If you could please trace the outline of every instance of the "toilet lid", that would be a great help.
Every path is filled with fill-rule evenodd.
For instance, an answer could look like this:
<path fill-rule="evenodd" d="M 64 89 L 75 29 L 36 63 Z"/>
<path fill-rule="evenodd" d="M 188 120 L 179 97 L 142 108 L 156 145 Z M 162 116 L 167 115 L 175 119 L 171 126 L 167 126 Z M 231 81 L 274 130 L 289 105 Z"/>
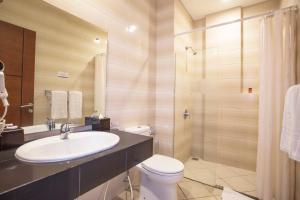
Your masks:
<path fill-rule="evenodd" d="M 173 158 L 161 155 L 153 155 L 152 157 L 144 161 L 141 165 L 146 169 L 150 171 L 165 174 L 173 174 L 181 172 L 184 170 L 184 166 L 182 162 Z"/>

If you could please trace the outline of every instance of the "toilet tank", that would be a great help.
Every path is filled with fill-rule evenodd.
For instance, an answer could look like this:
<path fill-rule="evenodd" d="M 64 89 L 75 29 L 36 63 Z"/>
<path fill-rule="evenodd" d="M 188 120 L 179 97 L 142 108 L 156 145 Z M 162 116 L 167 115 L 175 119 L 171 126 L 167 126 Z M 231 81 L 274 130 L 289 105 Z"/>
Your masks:
<path fill-rule="evenodd" d="M 148 136 L 152 136 L 151 129 L 149 126 L 145 125 L 141 125 L 137 126 L 134 126 L 123 129 L 127 132 L 136 134 Z"/>

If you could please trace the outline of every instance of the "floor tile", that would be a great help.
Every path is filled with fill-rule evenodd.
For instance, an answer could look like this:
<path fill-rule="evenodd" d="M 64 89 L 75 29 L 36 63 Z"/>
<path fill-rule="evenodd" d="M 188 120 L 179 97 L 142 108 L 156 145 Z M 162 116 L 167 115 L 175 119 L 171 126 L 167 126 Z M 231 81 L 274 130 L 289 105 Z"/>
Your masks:
<path fill-rule="evenodd" d="M 185 177 L 181 179 L 180 182 L 182 182 L 191 181 L 187 178 Z"/>
<path fill-rule="evenodd" d="M 246 192 L 244 193 L 252 196 L 257 197 L 258 197 L 256 189 L 255 191 Z"/>
<path fill-rule="evenodd" d="M 247 181 L 241 177 L 240 176 L 238 177 L 224 178 L 223 180 L 231 186 L 231 188 L 237 191 L 245 192 L 248 191 L 253 191 L 257 188 L 255 186 Z"/>
<path fill-rule="evenodd" d="M 209 197 L 213 196 L 213 194 L 207 190 L 207 188 L 202 184 L 191 181 L 187 181 L 185 182 L 180 182 L 179 185 L 182 190 L 184 194 L 187 198 L 194 198 L 205 197 Z"/>
<path fill-rule="evenodd" d="M 113 198 L 113 200 L 131 200 L 130 193 L 129 191 L 123 191 L 122 193 L 117 196 L 118 197 Z M 137 200 L 139 199 L 139 192 L 135 190 L 133 191 L 134 195 L 134 199 Z"/>
<path fill-rule="evenodd" d="M 230 187 L 231 186 L 222 179 L 219 178 L 216 180 L 216 184 L 220 186 L 226 187 Z"/>
<path fill-rule="evenodd" d="M 131 200 L 130 196 L 130 192 L 126 191 L 123 192 L 116 197 L 112 199 L 114 200 Z M 183 193 L 181 189 L 177 186 L 177 196 L 178 200 L 185 200 L 187 199 L 185 195 Z M 134 191 L 134 199 L 137 200 L 139 199 L 139 193 L 138 191 Z"/>
<path fill-rule="evenodd" d="M 249 175 L 245 176 L 240 176 L 250 182 L 251 184 L 256 185 L 256 175 Z"/>
<path fill-rule="evenodd" d="M 228 187 L 238 191 L 244 192 L 248 192 L 256 190 L 256 172 L 248 170 L 235 167 L 229 166 L 223 164 L 210 162 L 200 159 L 197 161 L 190 159 L 185 163 L 185 170 L 186 168 L 185 176 L 192 179 L 208 184 L 213 185 L 218 185 Z M 216 191 L 216 194 L 221 196 L 221 192 Z"/>
<path fill-rule="evenodd" d="M 202 182 L 207 184 L 214 185 L 216 184 L 216 174 L 211 171 L 212 170 L 206 169 L 199 169 L 192 171 L 191 175 L 193 176 L 186 176 L 189 178 Z"/>
<path fill-rule="evenodd" d="M 217 196 L 221 195 L 223 190 L 219 189 L 209 186 L 205 186 L 207 190 L 215 196 Z"/>
<path fill-rule="evenodd" d="M 254 171 L 247 170 L 239 168 L 231 167 L 229 167 L 239 175 L 256 175 L 256 172 Z"/>
<path fill-rule="evenodd" d="M 222 196 L 221 195 L 219 196 L 215 196 L 216 200 L 222 200 Z"/>
<path fill-rule="evenodd" d="M 178 185 L 177 187 L 177 196 L 178 200 L 182 200 L 186 199 L 186 197 L 181 189 L 181 187 L 180 189 Z"/>
<path fill-rule="evenodd" d="M 229 167 L 227 167 L 223 165 L 218 165 L 216 168 L 216 176 L 221 178 L 225 178 L 230 177 L 239 176 L 239 174 L 238 174 L 233 170 Z"/>
<path fill-rule="evenodd" d="M 193 171 L 194 170 L 188 169 L 185 168 L 184 171 L 184 177 L 186 177 L 190 178 L 194 176 Z"/>
<path fill-rule="evenodd" d="M 215 197 L 204 197 L 202 198 L 195 198 L 190 200 L 217 200 L 217 198 Z"/>

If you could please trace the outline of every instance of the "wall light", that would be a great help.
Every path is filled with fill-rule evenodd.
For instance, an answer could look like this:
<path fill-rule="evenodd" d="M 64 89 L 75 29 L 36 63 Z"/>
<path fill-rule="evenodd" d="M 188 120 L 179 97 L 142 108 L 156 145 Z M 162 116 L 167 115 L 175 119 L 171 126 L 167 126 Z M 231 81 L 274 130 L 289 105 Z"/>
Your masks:
<path fill-rule="evenodd" d="M 134 33 L 137 29 L 137 26 L 135 25 L 128 25 L 130 26 L 126 27 L 126 31 L 130 33 Z"/>
<path fill-rule="evenodd" d="M 100 39 L 98 37 L 94 39 L 94 43 L 99 44 L 100 43 Z"/>

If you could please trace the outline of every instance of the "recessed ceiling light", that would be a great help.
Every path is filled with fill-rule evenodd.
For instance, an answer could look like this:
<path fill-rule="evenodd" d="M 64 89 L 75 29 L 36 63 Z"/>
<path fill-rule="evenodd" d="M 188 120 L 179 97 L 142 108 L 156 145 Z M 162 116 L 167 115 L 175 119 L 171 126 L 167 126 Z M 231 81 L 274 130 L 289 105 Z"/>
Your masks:
<path fill-rule="evenodd" d="M 126 31 L 132 33 L 136 31 L 137 30 L 137 26 L 135 25 L 128 25 L 130 26 L 126 27 Z"/>
<path fill-rule="evenodd" d="M 95 38 L 94 41 L 97 45 L 98 44 L 100 43 L 100 39 L 99 38 Z"/>

